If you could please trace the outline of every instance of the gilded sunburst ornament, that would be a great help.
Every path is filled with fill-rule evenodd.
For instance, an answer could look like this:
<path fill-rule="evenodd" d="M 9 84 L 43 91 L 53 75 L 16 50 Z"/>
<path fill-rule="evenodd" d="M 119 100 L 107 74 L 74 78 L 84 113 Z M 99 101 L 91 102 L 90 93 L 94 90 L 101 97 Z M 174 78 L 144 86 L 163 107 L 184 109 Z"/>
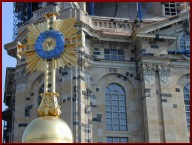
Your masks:
<path fill-rule="evenodd" d="M 18 48 L 17 53 L 19 58 L 23 55 L 27 56 L 26 57 L 27 67 L 27 73 L 35 71 L 43 71 L 45 70 L 44 66 L 44 62 L 45 58 L 47 60 L 52 59 L 53 61 L 53 69 L 58 68 L 66 66 L 76 66 L 77 64 L 77 53 L 76 48 L 77 46 L 81 46 L 81 35 L 77 34 L 78 30 L 73 26 L 76 22 L 76 18 L 67 18 L 69 19 L 65 19 L 61 20 L 59 19 L 51 21 L 53 22 L 48 21 L 35 25 L 31 24 L 28 28 L 27 44 L 25 45 L 20 44 L 22 43 L 18 43 Z M 50 30 L 49 26 L 51 22 L 52 27 Z M 45 17 L 49 17 L 48 15 Z"/>

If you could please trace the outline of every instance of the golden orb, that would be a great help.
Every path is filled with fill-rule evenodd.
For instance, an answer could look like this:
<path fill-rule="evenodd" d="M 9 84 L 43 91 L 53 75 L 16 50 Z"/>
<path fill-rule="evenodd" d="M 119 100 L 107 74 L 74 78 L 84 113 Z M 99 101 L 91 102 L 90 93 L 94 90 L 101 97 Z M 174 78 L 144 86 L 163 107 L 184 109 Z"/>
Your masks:
<path fill-rule="evenodd" d="M 25 130 L 22 138 L 22 142 L 25 143 L 72 143 L 73 141 L 73 136 L 71 130 L 65 121 L 59 118 L 51 116 L 45 116 L 37 118 L 30 123 Z"/>

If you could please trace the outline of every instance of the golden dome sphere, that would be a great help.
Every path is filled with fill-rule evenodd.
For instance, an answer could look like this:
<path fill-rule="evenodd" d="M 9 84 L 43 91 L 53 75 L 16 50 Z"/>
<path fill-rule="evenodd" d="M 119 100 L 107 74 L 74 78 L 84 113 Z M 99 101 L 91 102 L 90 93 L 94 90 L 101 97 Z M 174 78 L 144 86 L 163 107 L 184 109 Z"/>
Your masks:
<path fill-rule="evenodd" d="M 66 122 L 59 118 L 51 116 L 45 116 L 37 118 L 30 123 L 25 130 L 22 138 L 22 142 L 25 143 L 47 143 L 72 143 L 73 141 L 73 136 L 71 130 L 67 124 Z"/>

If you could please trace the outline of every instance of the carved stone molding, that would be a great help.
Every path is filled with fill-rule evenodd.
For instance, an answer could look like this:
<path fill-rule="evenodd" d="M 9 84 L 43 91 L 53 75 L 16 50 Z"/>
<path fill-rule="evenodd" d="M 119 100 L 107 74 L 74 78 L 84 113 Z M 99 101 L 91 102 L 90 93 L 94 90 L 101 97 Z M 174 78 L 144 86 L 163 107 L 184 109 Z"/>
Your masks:
<path fill-rule="evenodd" d="M 171 69 L 171 65 L 160 64 L 162 65 L 157 65 L 157 70 L 158 70 L 160 75 L 170 75 L 172 67 Z"/>
<path fill-rule="evenodd" d="M 145 82 L 149 84 L 154 84 L 155 82 L 155 67 L 151 64 L 153 63 L 142 63 L 141 66 L 144 79 Z"/>
<path fill-rule="evenodd" d="M 161 83 L 165 84 L 169 83 L 169 79 L 171 74 L 171 67 L 173 67 L 169 64 L 158 64 L 150 62 L 144 62 L 142 63 L 141 64 L 141 72 L 143 75 L 144 81 L 149 84 L 154 84 L 155 82 L 155 72 L 158 71 L 160 78 Z"/>
<path fill-rule="evenodd" d="M 158 64 L 160 65 L 157 65 L 157 69 L 159 73 L 160 77 L 160 79 L 161 83 L 165 84 L 169 83 L 170 80 L 169 80 L 171 73 L 171 68 L 172 70 L 171 65 L 162 64 Z"/>

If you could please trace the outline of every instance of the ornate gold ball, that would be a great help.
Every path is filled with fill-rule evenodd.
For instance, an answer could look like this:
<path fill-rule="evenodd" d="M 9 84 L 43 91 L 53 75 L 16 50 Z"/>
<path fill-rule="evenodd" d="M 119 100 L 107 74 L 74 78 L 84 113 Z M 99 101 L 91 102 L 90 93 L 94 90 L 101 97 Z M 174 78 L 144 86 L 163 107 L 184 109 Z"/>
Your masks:
<path fill-rule="evenodd" d="M 25 143 L 72 143 L 73 141 L 73 136 L 71 130 L 65 121 L 59 118 L 51 116 L 43 116 L 45 117 L 41 117 L 37 118 L 30 123 L 25 130 L 22 138 L 22 142 Z"/>

